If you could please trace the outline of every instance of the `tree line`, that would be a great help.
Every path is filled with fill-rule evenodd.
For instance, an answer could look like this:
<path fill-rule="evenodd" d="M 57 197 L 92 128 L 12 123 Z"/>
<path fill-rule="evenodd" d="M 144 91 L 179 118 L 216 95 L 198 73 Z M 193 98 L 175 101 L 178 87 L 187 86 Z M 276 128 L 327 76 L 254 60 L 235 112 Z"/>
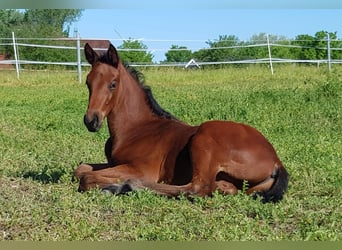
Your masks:
<path fill-rule="evenodd" d="M 186 62 L 193 58 L 194 59 L 203 62 L 215 62 L 234 61 L 256 59 L 268 58 L 267 34 L 261 33 L 253 36 L 247 41 L 240 41 L 235 35 L 220 35 L 218 39 L 206 41 L 208 48 L 195 51 L 188 50 L 186 46 L 172 45 L 170 50 L 165 54 L 166 58 L 165 62 Z M 273 58 L 282 58 L 298 60 L 316 60 L 327 59 L 327 38 L 329 33 L 330 41 L 330 47 L 336 49 L 342 49 L 342 41 L 337 39 L 337 32 L 318 31 L 314 36 L 303 34 L 297 36 L 292 40 L 282 36 L 270 35 L 268 37 L 270 44 L 274 44 L 271 47 L 271 54 Z M 334 50 L 331 54 L 331 59 L 342 59 L 342 50 Z"/>
<path fill-rule="evenodd" d="M 8 10 L 0 9 L 0 43 L 6 44 L 5 38 L 9 38 L 12 36 L 11 32 L 15 32 L 16 37 L 32 38 L 29 43 L 40 44 L 76 46 L 69 41 L 61 40 L 40 40 L 37 38 L 65 38 L 69 37 L 71 24 L 78 20 L 82 15 L 83 10 L 69 9 L 30 9 L 21 11 L 15 10 Z M 159 63 L 172 63 L 187 62 L 192 59 L 201 62 L 217 62 L 232 61 L 268 58 L 268 51 L 267 46 L 260 46 L 266 44 L 266 33 L 260 33 L 251 37 L 248 41 L 241 41 L 234 35 L 221 35 L 216 39 L 206 41 L 208 47 L 194 51 L 182 45 L 171 45 L 170 49 L 165 53 L 165 60 Z M 330 39 L 330 47 L 336 49 L 331 52 L 331 59 L 342 59 L 342 41 L 337 38 L 337 32 L 318 31 L 314 35 L 302 34 L 297 35 L 294 39 L 289 39 L 283 36 L 269 35 L 268 38 L 271 45 L 271 53 L 273 58 L 280 58 L 304 60 L 316 60 L 327 59 L 327 36 L 329 33 Z M 27 46 L 20 48 L 20 54 L 21 58 L 28 58 L 34 61 L 45 61 L 76 62 L 76 53 L 70 53 L 70 50 L 60 50 L 45 48 L 39 48 Z M 153 55 L 142 41 L 134 39 L 127 39 L 118 47 L 121 58 L 128 63 L 136 62 L 145 63 L 153 63 Z M 13 50 L 12 45 L 0 46 L 0 54 L 6 54 L 8 58 L 13 58 Z M 46 67 L 44 64 L 36 67 Z"/>

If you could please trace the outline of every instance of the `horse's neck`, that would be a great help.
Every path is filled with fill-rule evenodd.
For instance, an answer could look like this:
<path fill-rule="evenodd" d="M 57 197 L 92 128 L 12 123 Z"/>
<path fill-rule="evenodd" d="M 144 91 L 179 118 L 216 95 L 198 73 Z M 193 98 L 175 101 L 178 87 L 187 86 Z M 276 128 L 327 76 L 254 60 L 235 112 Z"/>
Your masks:
<path fill-rule="evenodd" d="M 123 65 L 121 65 L 120 72 L 126 71 L 120 75 L 121 79 L 120 93 L 118 93 L 117 102 L 113 110 L 109 114 L 107 118 L 108 122 L 109 129 L 111 134 L 116 134 L 116 135 L 133 128 L 135 129 L 141 124 L 153 119 L 154 117 L 152 112 L 146 101 L 146 95 L 142 88 L 135 81 L 129 74 L 126 70 Z"/>

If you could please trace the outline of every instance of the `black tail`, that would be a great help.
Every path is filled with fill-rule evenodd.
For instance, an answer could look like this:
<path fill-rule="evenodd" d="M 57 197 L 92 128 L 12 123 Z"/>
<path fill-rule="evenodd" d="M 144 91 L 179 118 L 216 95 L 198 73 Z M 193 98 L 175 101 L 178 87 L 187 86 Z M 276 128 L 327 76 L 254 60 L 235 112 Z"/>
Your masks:
<path fill-rule="evenodd" d="M 262 198 L 262 203 L 271 202 L 275 203 L 281 200 L 288 187 L 289 175 L 285 168 L 282 166 L 280 166 L 276 174 L 274 183 L 270 189 L 262 192 L 257 193 L 257 196 L 261 196 Z"/>

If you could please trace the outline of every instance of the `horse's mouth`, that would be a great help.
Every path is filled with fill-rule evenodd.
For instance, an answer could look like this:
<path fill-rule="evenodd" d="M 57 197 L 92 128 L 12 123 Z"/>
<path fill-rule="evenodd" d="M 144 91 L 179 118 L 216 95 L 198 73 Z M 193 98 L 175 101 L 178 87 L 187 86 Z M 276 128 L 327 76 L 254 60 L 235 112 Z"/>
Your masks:
<path fill-rule="evenodd" d="M 84 123 L 87 128 L 89 132 L 96 132 L 100 130 L 102 123 L 98 117 L 99 116 L 95 115 L 90 119 L 89 120 L 86 114 L 84 117 Z"/>

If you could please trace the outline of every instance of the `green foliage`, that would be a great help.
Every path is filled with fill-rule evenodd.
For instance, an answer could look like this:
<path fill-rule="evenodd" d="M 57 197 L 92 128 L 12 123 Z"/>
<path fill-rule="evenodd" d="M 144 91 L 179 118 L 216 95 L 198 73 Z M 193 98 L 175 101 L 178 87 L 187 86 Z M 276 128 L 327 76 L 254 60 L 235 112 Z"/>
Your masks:
<path fill-rule="evenodd" d="M 23 15 L 19 12 L 15 10 L 12 10 L 0 9 L 0 42 L 7 43 L 8 43 L 8 40 L 1 40 L 4 38 L 11 38 L 12 36 L 11 32 L 12 32 L 14 28 L 18 27 L 23 24 Z M 12 56 L 11 55 L 11 50 L 12 50 L 9 45 L 5 45 L 7 46 L 0 46 L 0 54 L 4 54 L 8 57 Z"/>
<path fill-rule="evenodd" d="M 232 35 L 226 36 L 228 35 L 220 35 L 218 39 L 206 41 L 209 46 L 209 49 L 202 49 L 198 51 L 194 52 L 194 57 L 196 60 L 208 62 L 215 62 L 226 61 L 237 60 L 238 56 L 238 53 L 239 49 L 231 48 L 224 48 L 226 47 L 230 47 L 237 46 L 241 44 L 236 36 Z"/>
<path fill-rule="evenodd" d="M 300 49 L 299 50 L 297 58 L 298 59 L 306 60 L 316 58 L 316 51 L 314 47 L 314 38 L 311 36 L 306 34 L 304 35 L 298 35 L 295 40 L 294 43 L 296 45 L 302 46 L 304 47 Z M 293 51 L 298 50 L 298 49 L 294 49 Z"/>
<path fill-rule="evenodd" d="M 256 47 L 252 47 L 244 53 L 247 57 L 258 59 L 256 58 L 267 58 L 269 57 L 268 53 L 268 49 L 266 45 L 267 43 L 267 34 L 265 33 L 260 33 L 252 36 L 249 42 L 247 42 L 247 45 L 262 45 L 264 46 Z M 290 45 L 291 43 L 287 38 L 283 36 L 269 35 L 268 36 L 270 44 L 275 44 L 281 46 L 271 46 L 271 54 L 273 58 L 292 58 L 292 56 L 291 51 L 289 47 L 284 47 L 281 45 Z"/>
<path fill-rule="evenodd" d="M 16 10 L 10 9 L 0 9 L 0 37 L 2 38 L 7 37 L 11 37 L 11 32 L 13 31 L 12 29 L 21 25 L 24 23 L 24 17 L 21 13 Z"/>
<path fill-rule="evenodd" d="M 210 45 L 208 49 L 202 49 L 193 53 L 196 60 L 206 62 L 211 62 L 234 61 L 250 59 L 260 59 L 269 58 L 266 38 L 267 34 L 265 33 L 261 33 L 256 35 L 253 35 L 249 41 L 241 41 L 235 36 L 220 35 L 219 38 L 213 41 L 209 40 L 206 44 Z M 269 41 L 271 45 L 271 54 L 273 58 L 294 59 L 304 60 L 327 59 L 327 31 L 319 31 L 313 36 L 305 34 L 299 35 L 293 40 L 290 40 L 283 36 L 269 35 Z M 337 39 L 337 33 L 330 32 L 330 47 L 335 49 L 332 53 L 332 59 L 342 59 L 342 41 Z M 300 46 L 302 48 L 291 47 L 291 45 Z"/>
<path fill-rule="evenodd" d="M 29 29 L 25 31 L 28 35 L 33 34 L 37 37 L 54 37 L 54 35 L 66 37 L 70 34 L 69 33 L 70 25 L 81 17 L 82 10 L 76 9 L 27 9 L 24 14 L 24 21 Z M 49 32 L 53 32 L 52 34 Z"/>
<path fill-rule="evenodd" d="M 0 10 L 0 37 L 4 38 L 8 38 L 12 37 L 11 31 L 15 32 L 15 36 L 21 38 L 35 38 L 38 40 L 32 39 L 25 43 L 33 44 L 46 45 L 72 46 L 76 45 L 66 41 L 57 41 L 41 40 L 41 38 L 57 38 L 68 37 L 69 33 L 70 24 L 78 20 L 82 13 L 82 10 L 77 9 L 29 9 L 22 12 L 15 10 Z M 73 50 L 64 49 L 38 48 L 39 47 L 21 46 L 19 50 L 20 59 L 32 61 L 57 62 L 76 62 L 76 50 L 73 54 L 69 52 Z M 8 57 L 13 57 L 13 50 L 12 46 L 0 47 L 1 50 L 4 50 Z M 40 69 L 50 67 L 46 65 L 29 65 L 30 68 Z M 21 67 L 27 67 L 26 65 Z"/>
<path fill-rule="evenodd" d="M 192 58 L 192 52 L 185 46 L 172 45 L 170 49 L 166 54 L 165 52 L 166 60 L 165 62 L 187 62 L 191 60 Z"/>
<path fill-rule="evenodd" d="M 191 201 L 183 197 L 171 199 L 155 195 L 146 190 L 121 196 L 105 195 L 96 190 L 85 193 L 77 193 L 77 182 L 72 179 L 72 174 L 79 162 L 105 162 L 103 149 L 108 133 L 105 127 L 96 134 L 89 133 L 82 123 L 83 115 L 86 109 L 88 95 L 86 85 L 77 83 L 76 73 L 56 72 L 24 72 L 18 81 L 14 72 L 1 72 L 0 80 L 0 240 L 173 240 L 180 241 L 215 240 L 219 241 L 242 240 L 310 240 L 331 241 L 342 240 L 341 198 L 342 193 L 341 144 L 342 119 L 341 114 L 342 96 L 341 68 L 337 67 L 329 77 L 323 68 L 291 66 L 275 67 L 275 74 L 271 75 L 267 68 L 255 66 L 244 68 L 229 68 L 210 70 L 187 71 L 179 69 L 149 69 L 144 71 L 145 77 L 160 105 L 181 119 L 192 124 L 198 124 L 209 119 L 225 119 L 248 123 L 261 131 L 273 144 L 291 176 L 288 190 L 283 201 L 277 204 L 263 204 L 242 193 L 235 196 L 224 196 L 217 193 L 211 198 L 195 198 Z"/>
<path fill-rule="evenodd" d="M 125 62 L 128 63 L 140 63 L 138 62 L 147 63 L 152 63 L 153 56 L 154 55 L 149 52 L 147 52 L 147 46 L 140 41 L 138 40 L 131 39 L 129 40 L 125 40 L 122 45 L 118 46 L 120 58 Z"/>
<path fill-rule="evenodd" d="M 76 47 L 76 41 L 50 40 L 35 40 L 33 39 L 29 41 L 29 44 L 36 44 L 48 46 L 57 46 L 69 48 L 70 49 L 60 48 L 38 47 L 33 46 L 23 47 L 19 47 L 18 49 L 21 61 L 22 60 L 41 62 L 51 62 L 64 64 L 68 63 L 73 64 L 77 61 L 77 53 L 75 49 L 71 49 Z M 76 67 L 71 65 L 67 66 L 63 65 L 62 66 L 58 65 L 36 64 L 23 64 L 20 68 L 29 69 L 75 69 Z"/>
<path fill-rule="evenodd" d="M 212 50 L 210 51 L 211 55 L 212 61 L 224 61 L 235 60 L 236 58 L 236 49 L 222 49 L 220 48 L 226 47 L 230 47 L 239 45 L 239 40 L 236 36 L 232 35 L 226 36 L 228 35 L 220 35 L 218 39 L 213 41 L 209 40 L 207 43 Z"/>
<path fill-rule="evenodd" d="M 295 44 L 303 47 L 299 49 L 295 47 L 292 51 L 295 59 L 309 60 L 320 59 L 327 59 L 327 34 L 328 32 L 324 31 L 320 31 L 316 32 L 315 36 L 312 36 L 305 34 L 298 35 L 293 42 L 294 46 Z M 330 39 L 331 40 L 330 45 L 331 48 L 335 48 L 339 49 L 342 48 L 342 42 L 337 39 L 337 33 L 329 32 Z M 340 50 L 337 50 L 332 53 L 332 59 L 342 59 L 342 54 Z"/>

